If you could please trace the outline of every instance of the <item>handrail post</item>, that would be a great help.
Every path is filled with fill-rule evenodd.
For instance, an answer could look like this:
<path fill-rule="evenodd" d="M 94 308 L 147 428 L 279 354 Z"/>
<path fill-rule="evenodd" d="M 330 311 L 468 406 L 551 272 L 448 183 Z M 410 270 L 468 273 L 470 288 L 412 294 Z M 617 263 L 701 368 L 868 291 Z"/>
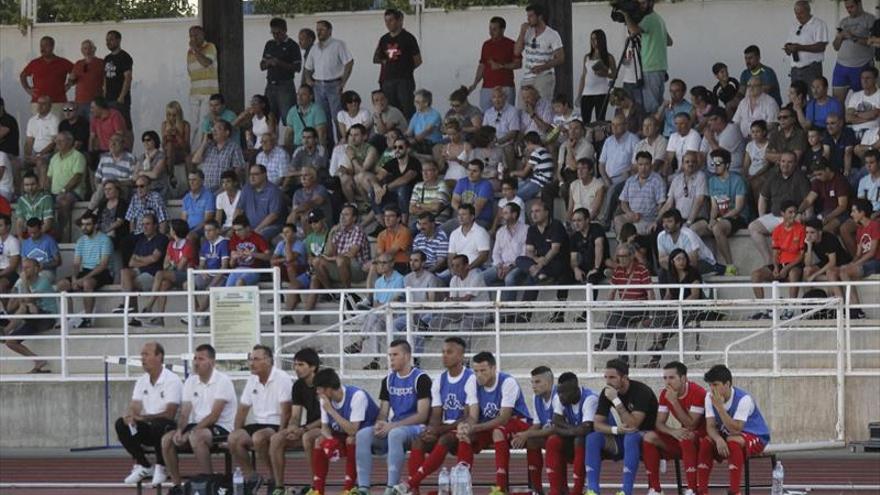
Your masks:
<path fill-rule="evenodd" d="M 684 286 L 679 286 L 679 297 L 677 314 L 678 314 L 679 349 L 679 362 L 684 362 L 684 319 L 683 315 L 684 295 Z M 698 288 L 697 290 L 702 290 L 702 288 Z"/>
<path fill-rule="evenodd" d="M 494 310 L 494 319 L 495 347 L 495 355 L 499 368 L 501 364 L 502 355 L 501 357 L 500 327 L 501 323 L 500 318 L 500 313 L 501 295 L 502 289 L 497 287 L 496 292 L 496 302 Z"/>
<path fill-rule="evenodd" d="M 194 351 L 194 313 L 195 309 L 194 298 L 194 284 L 194 274 L 192 268 L 188 268 L 187 271 L 187 346 L 187 352 L 191 355 Z"/>
<path fill-rule="evenodd" d="M 774 374 L 779 373 L 779 361 L 778 336 L 779 314 L 778 308 L 779 294 L 779 289 L 778 282 L 774 281 L 771 288 L 772 312 L 772 331 L 771 335 L 772 339 L 772 348 L 773 370 Z"/>
<path fill-rule="evenodd" d="M 386 346 L 389 346 L 394 339 L 394 327 L 393 322 L 394 318 L 390 299 L 386 304 L 385 313 L 386 342 Z M 382 349 L 383 348 L 380 344 L 379 348 Z"/>
<path fill-rule="evenodd" d="M 586 293 L 585 297 L 586 303 L 586 340 L 587 366 L 588 374 L 593 372 L 594 360 L 592 345 L 593 329 L 592 321 L 593 305 L 593 284 L 588 282 L 586 288 Z"/>
<path fill-rule="evenodd" d="M 129 306 L 130 300 L 129 296 L 125 296 L 123 306 L 123 354 L 127 362 L 130 356 L 129 327 Z M 126 378 L 130 377 L 130 366 L 124 366 L 124 373 Z"/>
<path fill-rule="evenodd" d="M 404 299 L 406 303 L 405 312 L 405 338 L 413 347 L 415 351 L 413 355 L 422 353 L 420 347 L 416 345 L 415 339 L 420 338 L 417 336 L 413 338 L 412 331 L 412 310 L 411 306 L 412 302 L 412 287 L 404 287 Z"/>
<path fill-rule="evenodd" d="M 281 345 L 280 322 L 281 318 L 279 314 L 280 310 L 281 296 L 281 282 L 280 267 L 277 266 L 273 268 L 272 274 L 273 310 L 273 348 L 279 351 Z M 280 355 L 276 361 L 279 369 L 283 369 L 281 356 Z"/>
<path fill-rule="evenodd" d="M 68 349 L 68 344 L 67 340 L 68 336 L 68 321 L 67 292 L 62 292 L 60 295 L 60 303 L 59 307 L 61 340 L 60 345 L 61 362 L 62 378 L 68 378 L 69 372 L 67 359 Z"/>
<path fill-rule="evenodd" d="M 837 420 L 836 425 L 837 439 L 840 441 L 845 441 L 845 379 L 846 381 L 844 347 L 847 343 L 843 342 L 845 337 L 844 320 L 842 315 L 844 307 L 843 301 L 839 301 L 837 305 L 836 325 L 837 335 L 837 354 L 836 358 L 837 372 L 836 376 L 837 394 Z"/>
<path fill-rule="evenodd" d="M 851 294 L 852 284 L 845 284 L 844 303 L 844 309 L 846 313 L 844 322 L 845 326 L 846 363 L 846 368 L 847 372 L 852 372 L 853 368 L 851 348 L 852 348 L 851 335 L 852 322 L 850 318 L 851 310 Z"/>
<path fill-rule="evenodd" d="M 347 294 L 346 290 L 344 288 L 340 293 L 340 298 L 338 310 L 339 328 L 338 350 L 339 360 L 339 373 L 341 377 L 345 377 L 344 354 L 344 326 L 345 318 L 344 311 Z"/>

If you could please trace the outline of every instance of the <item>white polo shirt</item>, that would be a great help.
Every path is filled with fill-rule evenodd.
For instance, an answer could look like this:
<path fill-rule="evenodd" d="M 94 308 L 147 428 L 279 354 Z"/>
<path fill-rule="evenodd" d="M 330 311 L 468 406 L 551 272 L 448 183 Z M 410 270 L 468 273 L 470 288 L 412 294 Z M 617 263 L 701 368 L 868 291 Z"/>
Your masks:
<path fill-rule="evenodd" d="M 241 394 L 240 401 L 242 405 L 251 407 L 252 424 L 259 424 L 280 425 L 281 417 L 281 403 L 287 403 L 287 407 L 290 406 L 293 381 L 289 375 L 280 369 L 273 367 L 266 383 L 261 383 L 257 375 L 250 376 Z"/>
<path fill-rule="evenodd" d="M 692 128 L 686 136 L 681 136 L 679 132 L 673 132 L 668 139 L 667 150 L 669 152 L 674 152 L 679 168 L 682 164 L 684 154 L 689 151 L 699 151 L 702 139 L 699 133 Z"/>
<path fill-rule="evenodd" d="M 466 255 L 471 263 L 478 257 L 481 251 L 490 251 L 491 247 L 491 242 L 489 234 L 483 227 L 478 224 L 474 223 L 467 234 L 463 233 L 462 227 L 458 227 L 449 235 L 448 254 L 456 255 L 461 254 Z"/>
<path fill-rule="evenodd" d="M 821 42 L 829 43 L 829 32 L 826 23 L 822 20 L 815 16 L 812 16 L 804 25 L 800 25 L 797 21 L 792 25 L 786 40 L 789 43 L 795 43 L 803 45 L 810 45 Z M 821 63 L 824 59 L 824 52 L 816 53 L 802 51 L 798 52 L 799 60 L 796 61 L 790 56 L 791 66 L 795 68 L 802 68 L 816 62 Z"/>
<path fill-rule="evenodd" d="M 313 44 L 304 63 L 304 70 L 313 71 L 312 78 L 317 81 L 327 81 L 339 79 L 343 76 L 345 65 L 354 59 L 353 58 L 345 43 L 334 38 L 330 38 L 323 42 L 318 41 Z"/>
<path fill-rule="evenodd" d="M 206 384 L 202 382 L 197 374 L 190 375 L 183 386 L 183 402 L 190 402 L 193 406 L 187 423 L 192 424 L 198 423 L 211 413 L 214 403 L 219 400 L 225 401 L 224 407 L 215 425 L 223 428 L 230 433 L 233 429 L 237 403 L 236 393 L 231 379 L 225 374 L 215 369 Z"/>
<path fill-rule="evenodd" d="M 142 415 L 157 415 L 165 412 L 169 403 L 180 404 L 182 395 L 183 382 L 175 373 L 163 367 L 162 371 L 159 376 L 155 384 L 151 382 L 149 373 L 145 373 L 136 381 L 131 400 L 142 402 Z"/>
<path fill-rule="evenodd" d="M 52 143 L 58 132 L 60 121 L 58 117 L 51 112 L 42 117 L 38 114 L 33 116 L 28 120 L 26 130 L 26 137 L 30 138 L 34 138 L 33 151 L 37 152 L 42 150 L 47 146 Z"/>

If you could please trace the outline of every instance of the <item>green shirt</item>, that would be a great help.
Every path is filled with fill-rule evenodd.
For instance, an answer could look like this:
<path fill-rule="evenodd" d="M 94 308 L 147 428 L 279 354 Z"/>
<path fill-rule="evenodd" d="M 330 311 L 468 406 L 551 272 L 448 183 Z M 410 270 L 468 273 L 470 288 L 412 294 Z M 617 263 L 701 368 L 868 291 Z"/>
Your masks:
<path fill-rule="evenodd" d="M 15 216 L 25 222 L 31 218 L 38 218 L 42 220 L 50 219 L 54 217 L 54 201 L 50 194 L 40 191 L 32 198 L 25 195 L 20 196 L 15 204 Z"/>
<path fill-rule="evenodd" d="M 58 298 L 54 295 L 57 294 L 51 283 L 46 277 L 39 275 L 36 280 L 31 284 L 27 284 L 23 277 L 18 280 L 14 287 L 13 292 L 19 294 L 28 294 L 47 293 L 54 294 L 50 297 L 42 297 L 26 300 L 29 302 L 34 302 L 43 313 L 54 314 L 58 314 Z"/>
<path fill-rule="evenodd" d="M 313 232 L 306 236 L 304 242 L 308 255 L 313 256 L 318 256 L 324 253 L 325 245 L 327 240 L 328 232 L 325 231 L 322 233 Z"/>
<path fill-rule="evenodd" d="M 664 71 L 668 70 L 667 55 L 667 40 L 668 36 L 664 20 L 656 12 L 652 12 L 643 18 L 639 24 L 640 29 L 642 30 L 641 39 L 641 50 L 642 70 L 645 72 Z"/>
<path fill-rule="evenodd" d="M 84 156 L 79 151 L 71 150 L 66 157 L 62 158 L 60 153 L 55 153 L 52 157 L 48 169 L 48 176 L 51 180 L 50 190 L 52 194 L 59 195 L 61 191 L 76 174 L 82 174 L 82 178 L 72 192 L 74 193 L 82 200 L 86 200 L 86 161 Z"/>
<path fill-rule="evenodd" d="M 317 104 L 313 103 L 304 111 L 298 106 L 291 107 L 286 116 L 285 122 L 293 131 L 293 144 L 298 147 L 302 145 L 302 134 L 305 127 L 311 127 L 316 129 L 320 126 L 327 125 L 327 118 L 323 110 Z"/>

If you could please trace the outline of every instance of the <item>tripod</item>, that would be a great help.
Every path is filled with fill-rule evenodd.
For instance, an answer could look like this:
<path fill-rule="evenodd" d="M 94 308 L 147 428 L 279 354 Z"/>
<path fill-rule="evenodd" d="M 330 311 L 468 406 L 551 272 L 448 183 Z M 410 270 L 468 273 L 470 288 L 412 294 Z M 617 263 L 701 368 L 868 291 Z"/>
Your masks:
<path fill-rule="evenodd" d="M 641 87 L 643 80 L 642 76 L 643 74 L 641 63 L 641 47 L 639 34 L 635 34 L 626 36 L 625 44 L 620 56 L 617 69 L 614 74 L 614 76 L 609 83 L 609 87 L 602 105 L 602 111 L 599 115 L 604 115 L 610 102 L 610 97 L 613 90 L 619 77 L 620 71 L 620 67 L 625 59 L 628 50 L 632 47 L 633 55 L 633 67 L 635 72 L 636 86 Z"/>

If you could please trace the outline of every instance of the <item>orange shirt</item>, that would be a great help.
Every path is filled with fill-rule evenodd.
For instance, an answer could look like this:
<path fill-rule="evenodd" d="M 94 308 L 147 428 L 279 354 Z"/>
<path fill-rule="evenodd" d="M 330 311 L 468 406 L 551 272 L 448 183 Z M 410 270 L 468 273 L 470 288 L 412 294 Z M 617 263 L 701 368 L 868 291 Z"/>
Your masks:
<path fill-rule="evenodd" d="M 378 253 L 383 253 L 391 251 L 397 251 L 393 259 L 394 263 L 408 263 L 409 259 L 409 253 L 412 243 L 412 237 L 408 228 L 400 224 L 393 233 L 388 229 L 383 230 L 377 237 L 377 249 Z"/>
<path fill-rule="evenodd" d="M 783 223 L 776 227 L 772 233 L 772 245 L 773 249 L 778 251 L 777 261 L 781 264 L 788 264 L 794 262 L 805 249 L 805 228 L 800 222 L 795 222 L 787 229 Z"/>

